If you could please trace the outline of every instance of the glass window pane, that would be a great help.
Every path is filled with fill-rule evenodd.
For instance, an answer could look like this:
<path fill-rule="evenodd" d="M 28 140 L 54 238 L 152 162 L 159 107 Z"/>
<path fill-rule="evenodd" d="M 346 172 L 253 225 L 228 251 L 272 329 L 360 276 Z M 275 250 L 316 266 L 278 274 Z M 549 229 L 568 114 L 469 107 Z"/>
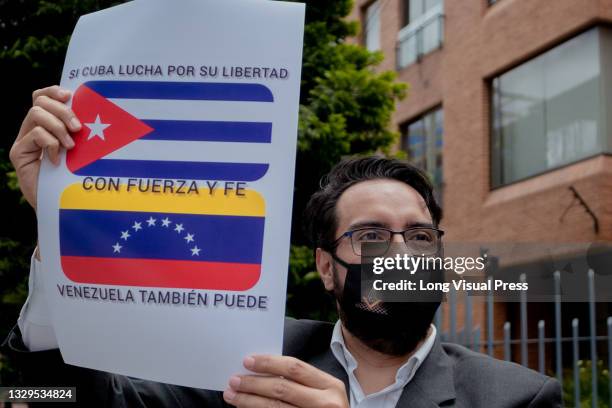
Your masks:
<path fill-rule="evenodd" d="M 546 144 L 543 136 L 545 131 L 544 114 L 544 66 L 542 60 L 535 60 L 531 63 L 526 64 L 502 76 L 499 81 L 500 87 L 500 93 L 497 106 L 501 119 L 500 136 L 503 140 L 502 149 L 502 158 L 503 162 L 502 171 L 505 178 L 511 180 L 516 180 L 541 171 L 543 167 L 543 159 L 546 153 Z"/>
<path fill-rule="evenodd" d="M 545 87 L 546 91 L 546 141 L 547 145 L 546 166 L 550 168 L 565 164 L 579 158 L 595 154 L 599 147 L 598 138 L 599 96 L 599 61 L 597 31 L 592 30 L 569 41 L 563 45 L 547 53 L 543 58 L 546 65 Z"/>
<path fill-rule="evenodd" d="M 409 24 L 400 31 L 398 35 L 397 60 L 399 69 L 418 61 L 420 57 L 439 48 L 443 41 L 443 27 L 444 23 L 443 4 L 443 0 L 405 0 L 404 5 L 407 10 L 406 24 Z"/>
<path fill-rule="evenodd" d="M 428 173 L 434 185 L 436 197 L 441 203 L 442 193 L 443 172 L 442 167 L 443 162 L 442 158 L 443 140 L 443 109 L 436 109 L 413 121 L 404 127 L 404 133 L 402 143 L 403 147 L 408 153 L 408 159 L 412 164 Z"/>
<path fill-rule="evenodd" d="M 364 25 L 365 44 L 367 49 L 371 51 L 375 51 L 380 49 L 380 0 L 378 0 L 373 3 L 366 9 Z"/>
<path fill-rule="evenodd" d="M 434 7 L 435 7 L 442 3 L 442 0 L 425 0 L 424 7 L 425 11 L 427 11 Z"/>
<path fill-rule="evenodd" d="M 398 61 L 400 68 L 416 62 L 418 55 L 417 40 L 417 36 L 415 32 L 413 35 L 409 36 L 400 42 L 398 52 Z"/>
<path fill-rule="evenodd" d="M 492 181 L 494 186 L 516 181 L 597 153 L 602 151 L 599 88 L 600 72 L 598 30 L 594 29 L 580 35 L 494 79 L 492 89 Z"/>
<path fill-rule="evenodd" d="M 599 39 L 600 59 L 601 81 L 600 85 L 601 99 L 599 111 L 600 111 L 600 133 L 601 143 L 606 154 L 612 154 L 612 29 L 608 27 L 599 27 L 600 34 Z"/>
<path fill-rule="evenodd" d="M 411 123 L 408 127 L 408 131 L 407 144 L 409 160 L 416 166 L 422 169 L 426 169 L 425 130 L 425 122 L 421 119 Z"/>
<path fill-rule="evenodd" d="M 440 191 L 443 181 L 443 159 L 442 155 L 443 151 L 443 109 L 438 109 L 434 115 L 434 119 L 435 127 L 433 141 L 434 159 L 430 170 L 433 176 L 433 181 Z"/>
<path fill-rule="evenodd" d="M 424 12 L 424 7 L 423 0 L 410 0 L 409 3 L 409 21 L 411 22 L 415 20 L 421 16 Z"/>
<path fill-rule="evenodd" d="M 409 0 L 403 0 L 402 3 L 402 14 L 403 14 L 402 18 L 403 18 L 402 22 L 402 26 L 407 26 L 410 22 L 410 5 L 411 1 Z"/>
<path fill-rule="evenodd" d="M 423 47 L 422 51 L 424 55 L 425 54 L 439 48 L 441 41 L 441 26 L 442 18 L 435 18 L 430 20 L 429 20 L 427 24 L 423 27 L 422 34 Z"/>

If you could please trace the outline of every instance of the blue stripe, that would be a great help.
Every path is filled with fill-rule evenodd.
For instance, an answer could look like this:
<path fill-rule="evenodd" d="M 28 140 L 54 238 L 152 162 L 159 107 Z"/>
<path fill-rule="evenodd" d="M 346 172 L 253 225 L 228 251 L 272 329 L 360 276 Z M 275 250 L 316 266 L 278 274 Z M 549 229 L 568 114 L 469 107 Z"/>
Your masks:
<path fill-rule="evenodd" d="M 140 81 L 90 81 L 85 83 L 90 89 L 107 98 L 142 99 L 185 100 L 243 101 L 273 102 L 274 98 L 269 88 L 260 84 L 244 83 L 216 83 L 182 82 Z"/>
<path fill-rule="evenodd" d="M 155 259 L 194 260 L 217 262 L 261 263 L 263 235 L 265 219 L 260 217 L 227 216 L 116 211 L 88 210 L 60 210 L 60 251 L 62 256 L 78 256 Z M 193 255 L 190 250 L 196 246 L 201 249 L 200 256 Z M 167 227 L 163 227 L 161 220 L 167 217 L 172 223 Z M 152 217 L 156 220 L 155 226 L 148 226 L 146 220 Z M 130 237 L 126 240 L 121 238 L 122 231 L 128 231 Z M 119 252 L 114 252 L 113 246 L 118 242 L 122 247 Z M 136 231 L 133 227 L 135 222 L 140 222 L 142 229 Z M 192 242 L 188 242 L 185 238 L 187 233 L 194 235 Z M 177 224 L 182 224 L 184 230 L 180 233 L 175 230 Z"/>
<path fill-rule="evenodd" d="M 241 181 L 254 181 L 264 177 L 270 165 L 264 164 L 207 162 L 186 162 L 164 161 L 105 159 L 100 159 L 74 172 L 78 175 L 85 176 L 124 177 L 170 179 Z"/>
<path fill-rule="evenodd" d="M 144 136 L 141 140 L 165 140 L 188 141 L 208 141 L 231 142 L 260 143 L 271 143 L 272 123 L 260 122 L 240 122 L 206 121 L 164 120 L 141 120 L 146 124 L 154 129 L 154 131 Z"/>

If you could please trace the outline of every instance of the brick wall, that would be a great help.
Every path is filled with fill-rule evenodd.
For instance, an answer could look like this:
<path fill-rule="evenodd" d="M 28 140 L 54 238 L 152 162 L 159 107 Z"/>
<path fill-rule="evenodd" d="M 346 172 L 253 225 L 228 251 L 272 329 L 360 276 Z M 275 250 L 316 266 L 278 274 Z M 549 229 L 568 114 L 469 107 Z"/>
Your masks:
<path fill-rule="evenodd" d="M 439 104 L 444 108 L 444 203 L 445 217 L 443 224 L 449 240 L 472 241 L 513 241 L 579 242 L 598 240 L 612 240 L 612 157 L 598 156 L 494 190 L 490 189 L 489 152 L 490 125 L 489 86 L 490 79 L 590 27 L 612 22 L 612 0 L 500 0 L 490 8 L 485 0 L 445 0 L 444 42 L 441 49 L 426 55 L 422 60 L 399 71 L 399 79 L 410 84 L 409 96 L 398 104 L 393 120 L 394 128 Z M 402 24 L 400 0 L 381 0 L 381 45 L 386 59 L 381 69 L 394 70 L 397 33 Z M 594 234 L 592 220 L 580 206 L 574 206 L 561 221 L 561 215 L 574 198 L 568 188 L 571 184 L 575 187 L 600 219 L 600 234 Z M 473 321 L 484 329 L 486 325 L 484 304 L 475 303 Z M 372 2 L 357 0 L 350 19 L 360 19 L 363 8 Z M 496 317 L 498 322 L 505 318 L 504 308 L 496 305 Z M 502 339 L 502 323 L 496 326 L 496 337 Z M 460 328 L 464 311 L 458 310 Z"/>

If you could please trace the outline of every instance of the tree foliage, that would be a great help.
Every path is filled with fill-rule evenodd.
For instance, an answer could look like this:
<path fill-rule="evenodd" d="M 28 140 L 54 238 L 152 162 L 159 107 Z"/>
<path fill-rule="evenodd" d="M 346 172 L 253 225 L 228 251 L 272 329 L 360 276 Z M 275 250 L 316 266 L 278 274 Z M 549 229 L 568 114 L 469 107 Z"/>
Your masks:
<path fill-rule="evenodd" d="M 296 174 L 293 205 L 292 243 L 287 306 L 287 311 L 289 315 L 327 320 L 335 318 L 335 308 L 330 297 L 325 295 L 315 270 L 313 257 L 302 231 L 302 214 L 309 197 L 317 190 L 321 178 L 344 156 L 356 154 L 367 154 L 380 151 L 388 154 L 398 135 L 389 129 L 389 123 L 397 100 L 405 96 L 407 85 L 395 81 L 395 72 L 375 72 L 383 57 L 381 53 L 372 53 L 361 46 L 345 41 L 358 34 L 358 23 L 345 20 L 353 5 L 351 0 L 307 1 L 301 93 Z"/>
<path fill-rule="evenodd" d="M 592 360 L 578 360 L 576 363 L 579 375 L 577 385 L 574 381 L 574 373 L 572 369 L 564 369 L 562 386 L 563 390 L 563 398 L 564 406 L 569 407 L 573 407 L 577 406 L 575 402 L 575 387 L 578 386 L 580 390 L 580 400 L 578 405 L 582 408 L 591 408 L 593 404 L 592 373 Z M 597 408 L 610 408 L 610 391 L 609 387 L 610 373 L 604 362 L 598 359 L 596 366 L 597 390 Z M 554 377 L 554 372 L 549 374 Z"/>
<path fill-rule="evenodd" d="M 0 190 L 3 214 L 0 231 L 0 343 L 15 324 L 21 307 L 27 296 L 27 280 L 30 259 L 36 240 L 36 225 L 35 214 L 21 197 L 13 170 L 8 158 L 8 153 L 21 123 L 32 102 L 31 95 L 33 90 L 59 82 L 63 62 L 70 35 L 79 16 L 92 11 L 114 5 L 116 1 L 70 0 L 53 1 L 16 0 L 0 0 L 0 76 L 3 80 L 3 95 L 0 148 Z M 7 358 L 0 355 L 0 384 L 18 384 L 18 373 Z"/>

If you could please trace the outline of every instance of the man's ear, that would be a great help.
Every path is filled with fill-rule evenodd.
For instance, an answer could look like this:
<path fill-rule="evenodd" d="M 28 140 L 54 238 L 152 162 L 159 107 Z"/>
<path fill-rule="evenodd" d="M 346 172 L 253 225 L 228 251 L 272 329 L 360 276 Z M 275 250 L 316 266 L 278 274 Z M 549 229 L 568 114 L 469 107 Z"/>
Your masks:
<path fill-rule="evenodd" d="M 334 283 L 333 272 L 334 269 L 333 260 L 330 253 L 320 248 L 316 248 L 316 264 L 317 270 L 320 276 L 326 290 L 329 291 L 333 291 L 334 287 Z"/>

